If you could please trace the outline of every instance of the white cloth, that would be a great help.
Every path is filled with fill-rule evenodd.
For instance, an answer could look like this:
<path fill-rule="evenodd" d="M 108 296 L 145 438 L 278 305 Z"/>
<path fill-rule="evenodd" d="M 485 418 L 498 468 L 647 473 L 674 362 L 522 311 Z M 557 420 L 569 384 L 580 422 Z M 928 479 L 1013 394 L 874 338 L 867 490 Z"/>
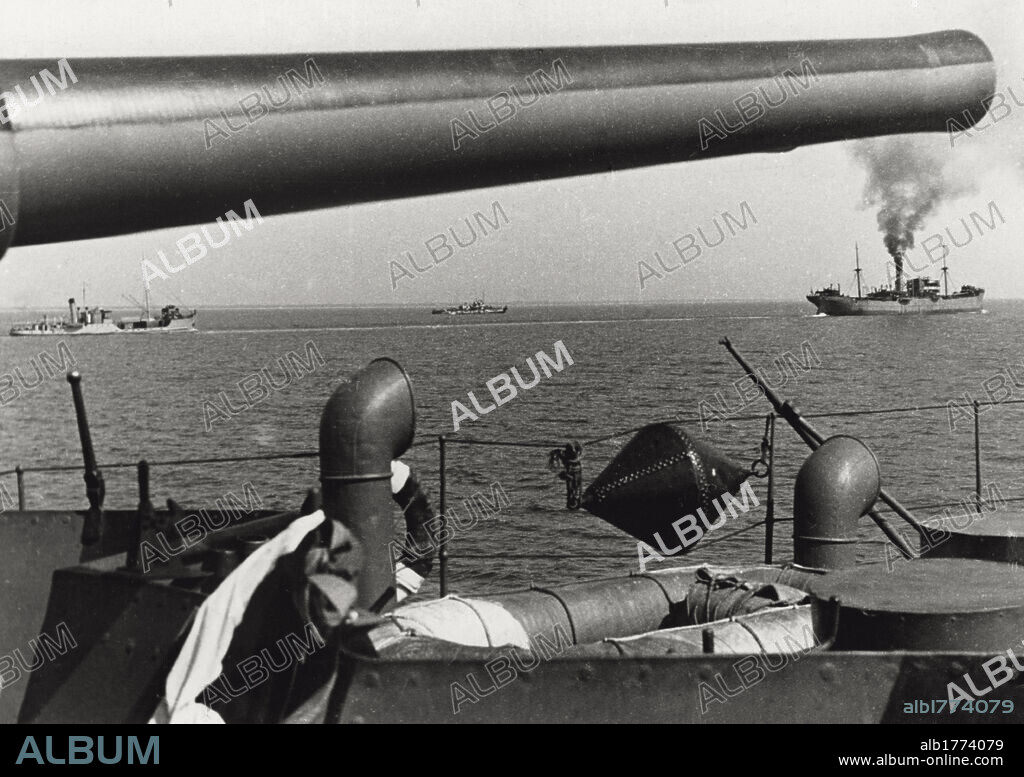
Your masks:
<path fill-rule="evenodd" d="M 323 510 L 296 519 L 288 527 L 257 549 L 232 571 L 199 608 L 189 634 L 165 682 L 165 694 L 149 723 L 181 723 L 224 722 L 216 712 L 194 700 L 222 671 L 222 661 L 257 587 L 273 569 L 278 559 L 296 550 L 304 538 L 325 520 Z"/>
<path fill-rule="evenodd" d="M 399 603 L 410 595 L 416 594 L 419 590 L 424 580 L 422 576 L 399 561 L 395 566 L 396 592 L 396 599 Z"/>
<path fill-rule="evenodd" d="M 224 723 L 218 712 L 193 700 L 222 672 L 222 661 L 255 590 L 281 557 L 294 551 L 308 533 L 320 525 L 325 517 L 322 510 L 297 519 L 284 530 L 255 551 L 236 568 L 201 605 L 186 641 L 165 681 L 165 694 L 149 723 Z M 407 590 L 416 593 L 423 578 L 402 566 L 397 588 L 398 599 L 405 599 Z M 391 462 L 391 493 L 398 493 L 410 477 L 410 467 L 397 459 Z"/>
<path fill-rule="evenodd" d="M 397 494 L 405 485 L 410 475 L 410 467 L 402 462 L 394 459 L 391 463 L 391 470 L 392 474 L 391 481 L 391 490 L 393 494 Z"/>
<path fill-rule="evenodd" d="M 499 604 L 488 601 L 450 595 L 440 599 L 414 603 L 396 609 L 385 616 L 402 630 L 463 645 L 485 647 L 514 646 L 531 650 L 531 643 L 523 625 L 512 614 Z"/>

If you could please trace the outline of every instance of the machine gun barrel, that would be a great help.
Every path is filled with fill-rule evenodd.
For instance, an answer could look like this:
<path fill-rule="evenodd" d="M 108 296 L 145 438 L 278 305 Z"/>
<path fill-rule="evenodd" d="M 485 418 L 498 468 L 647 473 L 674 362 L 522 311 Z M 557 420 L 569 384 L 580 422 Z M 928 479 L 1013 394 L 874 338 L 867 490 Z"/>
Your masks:
<path fill-rule="evenodd" d="M 105 482 L 101 471 L 97 463 L 89 428 L 81 385 L 81 375 L 76 369 L 67 373 L 66 378 L 71 387 L 84 464 L 84 480 L 86 484 L 87 496 L 90 505 L 84 521 L 81 541 L 83 545 L 90 545 L 100 541 L 102 532 L 102 509 L 105 496 Z"/>
<path fill-rule="evenodd" d="M 782 401 L 769 386 L 764 383 L 754 370 L 736 350 L 727 336 L 720 341 L 772 405 L 777 414 L 785 419 L 811 450 L 816 450 L 826 439 L 787 401 Z M 914 529 L 924 540 L 932 541 L 929 529 L 915 519 L 896 499 L 880 488 L 878 497 Z M 905 541 L 878 512 L 872 509 L 867 513 L 906 558 L 914 558 L 915 554 Z"/>
<path fill-rule="evenodd" d="M 886 134 L 945 130 L 951 117 L 968 126 L 981 119 L 996 82 L 992 55 L 974 34 L 954 30 L 900 38 L 607 47 L 162 58 L 61 60 L 57 80 L 51 60 L 0 60 L 0 256 L 7 247 L 91 238 L 212 221 L 248 201 L 263 215 L 752 152 L 788 150 L 799 145 Z"/>

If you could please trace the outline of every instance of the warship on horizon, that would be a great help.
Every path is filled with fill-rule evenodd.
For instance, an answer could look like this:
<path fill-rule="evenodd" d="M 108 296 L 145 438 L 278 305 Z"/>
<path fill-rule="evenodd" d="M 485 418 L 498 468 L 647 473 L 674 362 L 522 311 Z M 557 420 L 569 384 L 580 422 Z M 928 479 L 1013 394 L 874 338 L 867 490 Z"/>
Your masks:
<path fill-rule="evenodd" d="M 507 312 L 508 306 L 504 305 L 499 307 L 492 305 L 486 305 L 481 297 L 469 303 L 462 303 L 461 305 L 431 310 L 433 314 L 463 315 L 472 314 L 503 314 Z"/>

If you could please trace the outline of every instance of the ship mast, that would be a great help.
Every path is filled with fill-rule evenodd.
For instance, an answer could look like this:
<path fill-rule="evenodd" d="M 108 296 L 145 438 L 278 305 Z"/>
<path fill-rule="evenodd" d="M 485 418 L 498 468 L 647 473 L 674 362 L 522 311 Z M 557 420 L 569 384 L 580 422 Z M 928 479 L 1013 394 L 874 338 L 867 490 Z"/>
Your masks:
<path fill-rule="evenodd" d="M 151 319 L 150 306 L 149 281 L 146 275 L 144 263 L 139 265 L 142 270 L 144 282 L 144 296 L 146 320 Z"/>
<path fill-rule="evenodd" d="M 943 274 L 944 282 L 944 296 L 949 297 L 948 280 L 948 266 L 944 261 L 944 265 L 941 269 Z"/>
<path fill-rule="evenodd" d="M 861 275 L 862 271 L 859 264 L 859 248 L 857 243 L 855 242 L 856 267 L 855 272 L 857 284 L 857 295 L 858 299 L 862 298 L 861 283 Z"/>

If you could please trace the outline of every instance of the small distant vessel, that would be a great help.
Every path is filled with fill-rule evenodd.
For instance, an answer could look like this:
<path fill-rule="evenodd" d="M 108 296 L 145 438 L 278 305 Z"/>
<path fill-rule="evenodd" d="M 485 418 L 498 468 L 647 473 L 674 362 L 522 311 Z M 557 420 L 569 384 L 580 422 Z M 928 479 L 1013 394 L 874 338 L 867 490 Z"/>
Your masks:
<path fill-rule="evenodd" d="M 117 323 L 119 330 L 132 333 L 145 332 L 172 332 L 195 331 L 196 310 L 185 312 L 177 306 L 169 304 L 161 308 L 161 314 L 159 318 L 154 318 L 150 312 L 149 282 L 145 272 L 144 262 L 142 266 L 144 295 L 144 304 L 140 304 L 135 298 L 129 295 L 122 295 L 128 300 L 132 302 L 140 308 L 140 315 L 134 318 L 120 318 Z"/>
<path fill-rule="evenodd" d="M 505 305 L 499 307 L 485 304 L 482 297 L 469 303 L 464 303 L 458 306 L 436 309 L 432 310 L 432 314 L 464 315 L 471 314 L 505 314 L 509 306 Z"/>
<path fill-rule="evenodd" d="M 119 330 L 133 333 L 159 331 L 168 332 L 195 331 L 196 310 L 185 313 L 177 305 L 168 305 L 161 308 L 161 314 L 159 318 L 154 318 L 149 315 L 148 309 L 145 317 L 118 319 L 117 326 Z"/>
<path fill-rule="evenodd" d="M 176 305 L 167 305 L 161 308 L 161 314 L 159 318 L 154 318 L 150 312 L 150 304 L 148 283 L 145 288 L 145 304 L 141 308 L 140 315 L 135 318 L 122 318 L 117 321 L 118 330 L 134 333 L 139 332 L 152 332 L 157 331 L 168 332 L 195 331 L 196 310 L 185 312 Z M 139 303 L 132 297 L 126 297 L 134 302 Z"/>
<path fill-rule="evenodd" d="M 944 293 L 940 294 L 940 283 L 926 276 L 910 279 L 904 284 L 902 277 L 902 254 L 896 254 L 896 281 L 894 286 L 875 289 L 863 296 L 861 290 L 861 270 L 857 251 L 856 269 L 857 297 L 842 294 L 840 286 L 830 286 L 816 291 L 805 297 L 818 308 L 818 313 L 834 316 L 923 314 L 981 312 L 985 289 L 964 284 L 959 291 L 949 294 L 948 266 L 941 267 L 945 285 Z"/>
<path fill-rule="evenodd" d="M 122 330 L 110 319 L 111 310 L 98 307 L 90 308 L 83 306 L 76 306 L 75 298 L 69 298 L 69 319 L 51 318 L 45 315 L 41 321 L 15 323 L 9 331 L 10 336 L 51 336 L 116 334 Z"/>
<path fill-rule="evenodd" d="M 99 307 L 77 306 L 74 297 L 68 300 L 69 318 L 43 316 L 40 321 L 15 323 L 9 331 L 10 336 L 55 336 L 115 334 L 123 332 L 172 332 L 195 331 L 196 310 L 184 312 L 177 305 L 168 305 L 163 307 L 159 318 L 154 318 L 149 311 L 148 289 L 144 313 L 135 318 L 121 318 L 115 322 L 111 316 L 111 310 Z"/>

